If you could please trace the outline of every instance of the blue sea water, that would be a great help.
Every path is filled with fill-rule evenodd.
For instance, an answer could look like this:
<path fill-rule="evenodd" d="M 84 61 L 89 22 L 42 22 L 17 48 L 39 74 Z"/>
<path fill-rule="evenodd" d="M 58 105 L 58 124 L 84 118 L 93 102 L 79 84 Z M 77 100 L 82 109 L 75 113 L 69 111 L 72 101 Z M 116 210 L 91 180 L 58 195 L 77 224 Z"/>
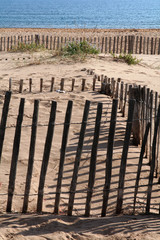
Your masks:
<path fill-rule="evenodd" d="M 160 0 L 0 0 L 0 27 L 20 27 L 43 28 L 123 28 L 160 28 Z"/>

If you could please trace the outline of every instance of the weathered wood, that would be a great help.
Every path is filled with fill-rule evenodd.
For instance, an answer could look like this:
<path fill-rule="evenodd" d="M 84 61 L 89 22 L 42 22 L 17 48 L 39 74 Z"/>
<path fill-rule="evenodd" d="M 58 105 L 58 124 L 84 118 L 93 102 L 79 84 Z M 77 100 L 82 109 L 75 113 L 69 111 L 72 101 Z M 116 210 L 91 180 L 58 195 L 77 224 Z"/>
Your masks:
<path fill-rule="evenodd" d="M 139 49 L 139 54 L 143 53 L 142 52 L 142 36 L 140 36 L 140 40 Z"/>
<path fill-rule="evenodd" d="M 160 38 L 159 38 L 158 51 L 158 55 L 160 55 Z"/>
<path fill-rule="evenodd" d="M 127 51 L 127 36 L 125 36 L 124 51 L 125 54 Z"/>
<path fill-rule="evenodd" d="M 91 206 L 91 202 L 93 191 L 94 183 L 95 183 L 96 165 L 97 153 L 98 145 L 100 130 L 100 126 L 102 111 L 102 103 L 98 103 L 97 109 L 97 113 L 95 125 L 94 136 L 93 142 L 91 155 L 90 162 L 89 178 L 88 182 L 88 186 L 86 202 L 85 211 L 85 216 L 89 217 L 90 213 Z"/>
<path fill-rule="evenodd" d="M 118 55 L 119 51 L 119 36 L 117 36 L 117 45 L 116 52 Z"/>
<path fill-rule="evenodd" d="M 147 37 L 147 54 L 149 54 L 149 37 Z"/>
<path fill-rule="evenodd" d="M 138 43 L 139 37 L 137 35 L 136 40 L 136 45 L 135 54 L 139 53 L 138 52 Z"/>
<path fill-rule="evenodd" d="M 21 79 L 19 83 L 19 93 L 22 93 L 23 89 L 23 79 Z"/>
<path fill-rule="evenodd" d="M 53 92 L 54 85 L 55 79 L 53 76 L 51 79 L 51 83 L 50 92 Z"/>
<path fill-rule="evenodd" d="M 110 190 L 111 177 L 112 173 L 112 160 L 113 154 L 114 140 L 116 124 L 117 115 L 118 103 L 118 99 L 113 99 L 112 110 L 110 125 L 110 127 L 108 139 L 107 154 L 106 161 L 105 178 L 105 183 L 103 193 L 103 203 L 101 216 L 103 217 L 106 215 L 106 211 L 108 203 L 109 194 Z"/>
<path fill-rule="evenodd" d="M 149 122 L 146 127 L 146 128 L 144 136 L 142 143 L 142 144 L 139 160 L 137 174 L 135 186 L 134 198 L 133 213 L 134 215 L 135 211 L 136 201 L 136 195 L 137 197 L 139 183 L 141 170 L 144 156 L 145 150 L 146 145 L 149 132 L 149 130 L 151 125 Z"/>
<path fill-rule="evenodd" d="M 157 38 L 155 37 L 154 50 L 154 56 L 156 54 L 156 50 L 157 42 Z"/>
<path fill-rule="evenodd" d="M 12 78 L 9 78 L 9 91 L 12 91 Z"/>
<path fill-rule="evenodd" d="M 121 36 L 120 51 L 121 54 L 123 51 L 123 36 Z"/>
<path fill-rule="evenodd" d="M 113 42 L 113 53 L 117 52 L 115 51 L 116 47 L 116 37 L 114 37 Z"/>
<path fill-rule="evenodd" d="M 10 101 L 11 97 L 11 92 L 7 91 L 5 95 L 5 97 L 3 107 L 1 119 L 0 128 L 0 163 L 1 161 L 3 147 L 3 145 L 5 134 L 6 126 L 8 114 Z"/>
<path fill-rule="evenodd" d="M 74 91 L 75 81 L 75 79 L 72 79 L 72 82 L 71 91 Z"/>
<path fill-rule="evenodd" d="M 117 81 L 116 91 L 115 96 L 116 99 L 119 99 L 119 89 L 120 83 Z"/>
<path fill-rule="evenodd" d="M 102 37 L 101 49 L 101 53 L 105 52 L 104 51 L 104 37 Z"/>
<path fill-rule="evenodd" d="M 121 82 L 120 94 L 120 98 L 119 107 L 122 113 L 123 113 L 123 104 L 124 98 L 123 100 L 124 96 L 124 84 L 125 83 Z"/>
<path fill-rule="evenodd" d="M 149 102 L 150 90 L 151 89 L 147 88 L 146 99 L 146 116 L 145 114 L 146 124 L 150 121 L 149 117 L 150 119 L 150 115 Z M 148 157 L 149 149 L 149 139 L 147 139 L 146 150 L 146 157 Z"/>
<path fill-rule="evenodd" d="M 61 78 L 60 86 L 60 90 L 63 91 L 64 91 L 64 78 Z"/>
<path fill-rule="evenodd" d="M 54 126 L 55 122 L 56 112 L 57 103 L 53 101 L 51 107 L 50 117 L 49 121 L 47 134 L 44 149 L 43 158 L 41 167 L 41 171 L 40 175 L 38 191 L 37 211 L 39 214 L 42 210 L 43 197 L 44 185 L 46 176 L 48 165 L 50 153 L 52 142 L 53 135 L 54 131 Z"/>
<path fill-rule="evenodd" d="M 46 37 L 46 49 L 48 49 L 49 44 L 49 40 L 47 35 Z"/>
<path fill-rule="evenodd" d="M 61 148 L 60 161 L 58 175 L 57 185 L 56 190 L 55 204 L 54 213 L 57 214 L 59 213 L 59 209 L 60 199 L 61 190 L 63 174 L 64 163 L 65 159 L 66 149 L 68 138 L 70 124 L 72 111 L 73 101 L 68 101 L 68 105 L 67 107 L 65 119 L 63 133 Z"/>
<path fill-rule="evenodd" d="M 31 94 L 32 90 L 32 78 L 29 78 L 29 91 Z"/>
<path fill-rule="evenodd" d="M 40 44 L 40 38 L 38 34 L 35 34 L 35 44 L 38 45 Z"/>
<path fill-rule="evenodd" d="M 82 79 L 82 87 L 81 91 L 84 91 L 85 89 L 85 87 L 86 79 Z"/>
<path fill-rule="evenodd" d="M 135 99 L 135 103 L 133 117 L 132 129 L 133 135 L 133 144 L 137 146 L 140 144 L 141 137 L 140 132 L 141 134 L 140 116 L 140 92 L 138 87 L 134 87 L 136 88 L 131 88 L 130 91 L 130 99 Z"/>
<path fill-rule="evenodd" d="M 93 86 L 92 90 L 95 91 L 96 79 L 94 76 L 93 81 Z"/>
<path fill-rule="evenodd" d="M 124 101 L 123 109 L 122 113 L 122 117 L 125 117 L 126 108 L 127 96 L 128 88 L 128 84 L 125 84 L 125 88 Z"/>
<path fill-rule="evenodd" d="M 143 40 L 143 54 L 147 53 L 146 52 L 146 37 L 144 37 Z"/>
<path fill-rule="evenodd" d="M 50 38 L 50 50 L 53 50 L 53 39 L 51 35 Z"/>
<path fill-rule="evenodd" d="M 82 123 L 80 133 L 78 145 L 75 160 L 73 174 L 70 189 L 69 199 L 68 208 L 68 215 L 71 216 L 72 214 L 73 209 L 74 199 L 76 188 L 77 181 L 78 175 L 79 166 L 81 158 L 82 151 L 84 139 L 86 127 L 88 118 L 90 103 L 90 101 L 86 101 L 83 116 Z"/>
<path fill-rule="evenodd" d="M 15 187 L 15 183 L 16 175 L 17 165 L 19 153 L 20 144 L 21 134 L 21 127 L 23 119 L 24 107 L 25 100 L 23 97 L 20 102 L 19 111 L 19 113 L 17 119 L 15 134 L 14 139 L 12 154 L 11 165 L 9 178 L 8 193 L 7 207 L 6 210 L 7 212 L 11 212 L 12 205 L 12 201 Z"/>
<path fill-rule="evenodd" d="M 111 47 L 112 39 L 113 38 L 109 37 L 109 53 L 111 53 Z"/>
<path fill-rule="evenodd" d="M 151 163 L 150 172 L 148 185 L 147 196 L 146 213 L 147 214 L 149 214 L 150 210 L 151 195 L 152 189 L 153 180 L 155 167 L 155 160 L 156 148 L 157 136 L 159 124 L 160 120 L 159 122 L 160 116 L 160 106 L 159 104 L 158 111 L 155 124 L 154 133 L 152 148 L 152 156 Z"/>
<path fill-rule="evenodd" d="M 40 78 L 40 92 L 43 92 L 43 78 Z"/>
<path fill-rule="evenodd" d="M 39 107 L 39 100 L 35 100 L 34 103 L 34 107 L 32 123 L 31 135 L 30 146 L 29 154 L 28 165 L 27 173 L 26 177 L 26 181 L 24 197 L 22 212 L 25 213 L 27 212 L 28 206 L 28 202 L 30 190 L 32 174 L 33 170 L 34 159 L 35 151 L 36 136 L 37 132 L 38 113 Z"/>
<path fill-rule="evenodd" d="M 153 55 L 153 36 L 151 39 L 151 55 Z"/>
<path fill-rule="evenodd" d="M 146 112 L 146 87 L 145 85 L 142 89 L 142 113 L 141 111 L 142 115 L 141 113 L 142 125 L 142 135 L 143 137 L 145 133 L 145 129 L 147 125 L 145 120 Z"/>
<path fill-rule="evenodd" d="M 121 213 L 122 209 L 123 200 L 124 184 L 125 174 L 126 170 L 126 166 L 128 151 L 130 139 L 132 127 L 133 115 L 135 102 L 136 101 L 131 99 L 130 101 L 129 99 L 129 105 L 128 116 L 126 129 L 124 142 L 122 155 L 121 162 L 119 178 L 118 194 L 117 199 L 116 213 L 119 214 Z"/>
<path fill-rule="evenodd" d="M 150 94 L 149 104 L 150 112 L 150 117 L 149 115 L 151 126 L 150 132 L 149 147 L 149 164 L 151 162 L 152 156 L 152 135 L 153 121 L 153 91 L 151 91 Z"/>
<path fill-rule="evenodd" d="M 108 44 L 108 39 L 109 38 L 105 37 L 105 53 L 108 53 L 108 48 L 107 50 Z"/>

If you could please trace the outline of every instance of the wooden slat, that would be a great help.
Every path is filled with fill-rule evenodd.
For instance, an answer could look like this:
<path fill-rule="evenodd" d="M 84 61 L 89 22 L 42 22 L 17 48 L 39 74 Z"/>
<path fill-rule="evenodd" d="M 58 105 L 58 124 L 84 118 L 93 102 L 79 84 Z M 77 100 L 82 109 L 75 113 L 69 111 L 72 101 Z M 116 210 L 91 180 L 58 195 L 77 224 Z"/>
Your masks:
<path fill-rule="evenodd" d="M 117 115 L 118 103 L 118 99 L 113 99 L 112 110 L 110 125 L 109 135 L 108 138 L 107 155 L 106 162 L 105 179 L 105 183 L 103 193 L 103 203 L 101 216 L 103 217 L 106 215 L 106 211 L 108 203 L 109 194 L 110 190 L 111 177 L 112 173 L 112 160 L 113 154 L 114 140 L 116 124 Z"/>
<path fill-rule="evenodd" d="M 5 134 L 7 119 L 8 115 L 9 107 L 11 96 L 11 92 L 6 92 L 5 97 L 5 98 L 3 106 L 2 114 L 1 118 L 0 131 L 0 163 L 1 161 L 2 155 L 3 145 Z"/>
<path fill-rule="evenodd" d="M 19 111 L 19 113 L 17 119 L 15 134 L 14 139 L 12 155 L 11 165 L 9 178 L 8 193 L 7 207 L 6 210 L 7 212 L 11 212 L 12 205 L 12 201 L 15 187 L 15 183 L 16 175 L 17 165 L 19 153 L 20 144 L 21 134 L 21 127 L 23 119 L 24 107 L 25 100 L 23 97 L 20 102 Z"/>
<path fill-rule="evenodd" d="M 128 84 L 125 84 L 125 88 L 124 101 L 123 109 L 122 113 L 122 117 L 125 117 L 126 108 L 127 96 L 128 88 Z"/>
<path fill-rule="evenodd" d="M 134 215 L 135 211 L 136 201 L 136 195 L 137 197 L 139 183 L 141 170 L 144 156 L 145 150 L 146 145 L 149 132 L 149 130 L 151 125 L 149 122 L 146 127 L 146 128 L 144 136 L 142 143 L 142 144 L 139 160 L 137 174 L 135 186 L 134 198 L 133 213 Z"/>
<path fill-rule="evenodd" d="M 35 100 L 34 103 L 34 109 L 32 123 L 31 135 L 30 148 L 29 152 L 28 167 L 26 178 L 26 183 L 25 188 L 24 199 L 22 211 L 24 213 L 26 213 L 28 208 L 28 202 L 30 190 L 32 174 L 34 161 L 35 147 L 36 140 L 37 128 L 38 117 L 39 105 L 39 100 Z"/>
<path fill-rule="evenodd" d="M 154 130 L 154 134 L 152 148 L 152 154 L 151 165 L 149 179 L 148 185 L 147 196 L 146 213 L 147 214 L 149 214 L 150 210 L 151 195 L 152 189 L 153 180 L 155 167 L 155 160 L 156 148 L 157 136 L 159 124 L 160 120 L 159 122 L 160 116 L 160 104 L 158 108 L 158 112 L 157 114 L 155 126 Z"/>
<path fill-rule="evenodd" d="M 130 139 L 132 127 L 133 115 L 135 102 L 136 101 L 131 99 L 129 102 L 128 118 L 127 123 L 125 137 L 124 142 L 122 155 L 121 162 L 119 177 L 119 182 L 118 193 L 117 200 L 116 213 L 119 214 L 121 213 L 122 209 L 123 200 L 124 184 L 125 175 L 126 169 L 126 165 L 128 152 Z"/>
<path fill-rule="evenodd" d="M 51 83 L 50 92 L 53 92 L 54 85 L 55 79 L 53 76 L 51 79 Z"/>
<path fill-rule="evenodd" d="M 98 145 L 100 130 L 100 126 L 102 111 L 102 103 L 98 103 L 97 109 L 97 113 L 95 125 L 94 136 L 91 155 L 90 161 L 90 165 L 89 178 L 88 185 L 87 196 L 85 210 L 85 216 L 89 217 L 90 213 L 91 206 L 91 202 L 93 191 L 94 183 L 95 183 L 96 165 L 97 153 Z"/>
<path fill-rule="evenodd" d="M 76 187 L 78 175 L 79 166 L 81 158 L 82 151 L 83 147 L 83 145 L 85 133 L 88 117 L 90 104 L 90 101 L 86 101 L 84 110 L 82 123 L 80 133 L 78 145 L 76 155 L 74 167 L 73 173 L 72 180 L 70 188 L 69 200 L 68 207 L 68 215 L 71 216 L 72 214 L 73 207 L 74 201 L 74 199 Z"/>
<path fill-rule="evenodd" d="M 52 103 L 48 128 L 45 145 L 44 150 L 42 163 L 41 167 L 41 171 L 40 175 L 38 191 L 37 211 L 38 212 L 40 213 L 42 211 L 43 195 L 45 179 L 46 176 L 49 159 L 52 142 L 53 135 L 54 131 L 54 126 L 56 115 L 56 111 L 57 103 L 53 101 Z"/>
<path fill-rule="evenodd" d="M 62 180 L 63 176 L 63 172 L 65 157 L 67 144 L 69 131 L 71 118 L 72 111 L 73 101 L 68 101 L 68 105 L 67 107 L 65 119 L 63 133 L 61 148 L 60 161 L 58 175 L 57 185 L 56 190 L 55 204 L 54 213 L 57 214 L 59 213 L 60 195 L 61 193 Z"/>

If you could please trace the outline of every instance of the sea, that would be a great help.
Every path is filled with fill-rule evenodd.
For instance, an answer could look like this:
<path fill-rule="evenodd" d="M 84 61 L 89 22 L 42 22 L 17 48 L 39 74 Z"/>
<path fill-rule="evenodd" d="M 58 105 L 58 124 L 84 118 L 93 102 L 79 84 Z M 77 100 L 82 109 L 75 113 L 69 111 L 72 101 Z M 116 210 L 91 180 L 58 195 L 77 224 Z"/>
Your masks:
<path fill-rule="evenodd" d="M 3 28 L 73 28 L 85 28 L 118 29 L 134 29 L 160 28 L 160 0 L 0 0 L 0 27 Z"/>

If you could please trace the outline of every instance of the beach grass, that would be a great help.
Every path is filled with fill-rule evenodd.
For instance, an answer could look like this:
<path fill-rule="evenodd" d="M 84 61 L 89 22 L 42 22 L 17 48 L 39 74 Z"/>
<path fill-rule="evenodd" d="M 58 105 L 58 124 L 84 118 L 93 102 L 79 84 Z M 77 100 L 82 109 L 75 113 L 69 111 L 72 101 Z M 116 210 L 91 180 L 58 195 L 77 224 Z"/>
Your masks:
<path fill-rule="evenodd" d="M 23 43 L 19 43 L 18 46 L 12 48 L 11 51 L 12 52 L 35 52 L 39 51 L 46 50 L 44 46 L 44 45 L 34 43 L 28 44 Z"/>
<path fill-rule="evenodd" d="M 112 53 L 113 59 L 117 61 L 120 60 L 121 60 L 128 64 L 129 65 L 134 65 L 139 64 L 141 60 L 140 60 L 135 57 L 133 57 L 131 53 L 128 54 L 122 53 L 118 55 L 116 55 Z"/>

